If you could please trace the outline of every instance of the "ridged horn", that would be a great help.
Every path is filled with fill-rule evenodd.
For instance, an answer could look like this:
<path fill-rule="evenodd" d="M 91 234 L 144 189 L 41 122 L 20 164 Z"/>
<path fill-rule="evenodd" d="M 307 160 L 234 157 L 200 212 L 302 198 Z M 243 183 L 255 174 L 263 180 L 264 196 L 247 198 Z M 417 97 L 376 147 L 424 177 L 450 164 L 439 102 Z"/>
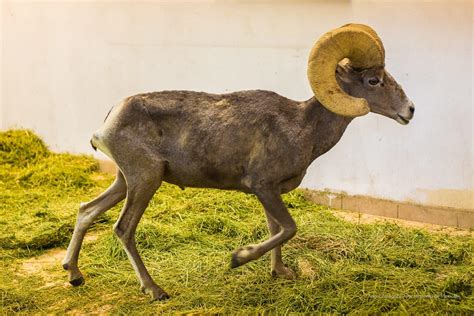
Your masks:
<path fill-rule="evenodd" d="M 338 84 L 336 78 L 336 68 L 338 64 L 342 59 L 347 58 L 350 60 L 353 67 L 359 69 L 365 69 L 378 66 L 384 66 L 385 52 L 382 42 L 374 30 L 367 25 L 359 24 L 346 24 L 346 25 L 328 32 L 321 37 L 315 44 L 310 53 L 308 65 L 308 78 L 312 89 L 316 98 L 321 104 L 329 110 L 337 114 L 345 116 L 353 117 L 365 115 L 370 111 L 366 100 L 362 98 L 357 98 L 350 96 L 343 91 Z"/>

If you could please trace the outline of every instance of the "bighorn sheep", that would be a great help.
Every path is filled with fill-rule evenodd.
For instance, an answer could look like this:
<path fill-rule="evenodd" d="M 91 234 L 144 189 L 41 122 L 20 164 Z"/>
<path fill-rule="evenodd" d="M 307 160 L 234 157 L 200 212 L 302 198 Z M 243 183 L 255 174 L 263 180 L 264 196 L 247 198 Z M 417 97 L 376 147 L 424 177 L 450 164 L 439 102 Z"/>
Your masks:
<path fill-rule="evenodd" d="M 324 34 L 314 45 L 309 57 L 308 76 L 315 97 L 299 103 L 272 92 L 258 90 L 237 92 L 220 95 L 187 91 L 168 91 L 140 94 L 128 98 L 111 110 L 102 127 L 94 133 L 90 143 L 116 162 L 119 169 L 114 183 L 95 200 L 80 205 L 75 228 L 62 266 L 69 271 L 69 282 L 76 287 L 85 281 L 78 267 L 78 257 L 85 232 L 97 216 L 127 197 L 126 202 L 113 229 L 122 243 L 140 281 L 142 291 L 159 300 L 168 298 L 168 294 L 152 280 L 138 252 L 135 240 L 136 227 L 150 200 L 163 181 L 183 187 L 215 188 L 241 191 L 254 194 L 264 206 L 271 238 L 263 242 L 239 248 L 232 253 L 231 266 L 237 267 L 260 257 L 271 249 L 271 271 L 274 276 L 294 278 L 296 274 L 282 263 L 281 246 L 296 234 L 296 225 L 279 195 L 293 190 L 300 184 L 310 163 L 331 149 L 339 140 L 354 117 L 373 112 L 393 119 L 402 124 L 407 124 L 414 114 L 414 107 L 400 86 L 384 68 L 384 49 L 380 39 L 371 27 L 358 24 L 348 24 Z"/>

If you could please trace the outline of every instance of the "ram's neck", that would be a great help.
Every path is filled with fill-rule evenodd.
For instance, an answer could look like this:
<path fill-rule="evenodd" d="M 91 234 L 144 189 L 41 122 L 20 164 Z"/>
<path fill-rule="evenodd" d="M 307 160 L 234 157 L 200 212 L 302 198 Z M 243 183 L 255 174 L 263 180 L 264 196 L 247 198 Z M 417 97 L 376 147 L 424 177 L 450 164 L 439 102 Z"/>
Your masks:
<path fill-rule="evenodd" d="M 304 102 L 305 116 L 305 120 L 308 127 L 311 131 L 310 136 L 313 144 L 311 161 L 312 161 L 328 151 L 337 144 L 349 124 L 353 118 L 340 116 L 331 112 L 321 105 L 321 103 L 313 97 L 309 100 Z"/>

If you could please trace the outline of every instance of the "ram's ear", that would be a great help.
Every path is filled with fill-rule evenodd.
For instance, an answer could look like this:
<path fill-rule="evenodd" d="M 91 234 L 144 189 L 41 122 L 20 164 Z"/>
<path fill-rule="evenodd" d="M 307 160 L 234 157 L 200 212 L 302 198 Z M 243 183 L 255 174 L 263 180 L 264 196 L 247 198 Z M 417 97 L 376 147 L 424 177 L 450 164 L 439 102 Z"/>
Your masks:
<path fill-rule="evenodd" d="M 336 74 L 338 78 L 342 81 L 346 83 L 351 83 L 356 81 L 360 81 L 361 75 L 361 73 L 353 69 L 353 68 L 349 60 L 346 58 L 339 62 L 336 68 Z"/>

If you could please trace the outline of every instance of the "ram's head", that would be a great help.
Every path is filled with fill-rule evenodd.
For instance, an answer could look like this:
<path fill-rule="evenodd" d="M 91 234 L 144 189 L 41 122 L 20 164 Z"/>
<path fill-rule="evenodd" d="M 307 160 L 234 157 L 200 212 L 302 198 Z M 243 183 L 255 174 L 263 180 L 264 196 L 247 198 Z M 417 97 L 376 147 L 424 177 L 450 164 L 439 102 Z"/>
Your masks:
<path fill-rule="evenodd" d="M 329 110 L 339 115 L 353 117 L 365 115 L 369 112 L 377 113 L 393 119 L 402 124 L 407 124 L 414 114 L 414 105 L 407 97 L 401 87 L 385 69 L 385 52 L 382 41 L 373 29 L 368 26 L 360 24 L 347 24 L 323 35 L 312 48 L 309 59 L 308 76 L 311 87 L 318 101 Z"/>

